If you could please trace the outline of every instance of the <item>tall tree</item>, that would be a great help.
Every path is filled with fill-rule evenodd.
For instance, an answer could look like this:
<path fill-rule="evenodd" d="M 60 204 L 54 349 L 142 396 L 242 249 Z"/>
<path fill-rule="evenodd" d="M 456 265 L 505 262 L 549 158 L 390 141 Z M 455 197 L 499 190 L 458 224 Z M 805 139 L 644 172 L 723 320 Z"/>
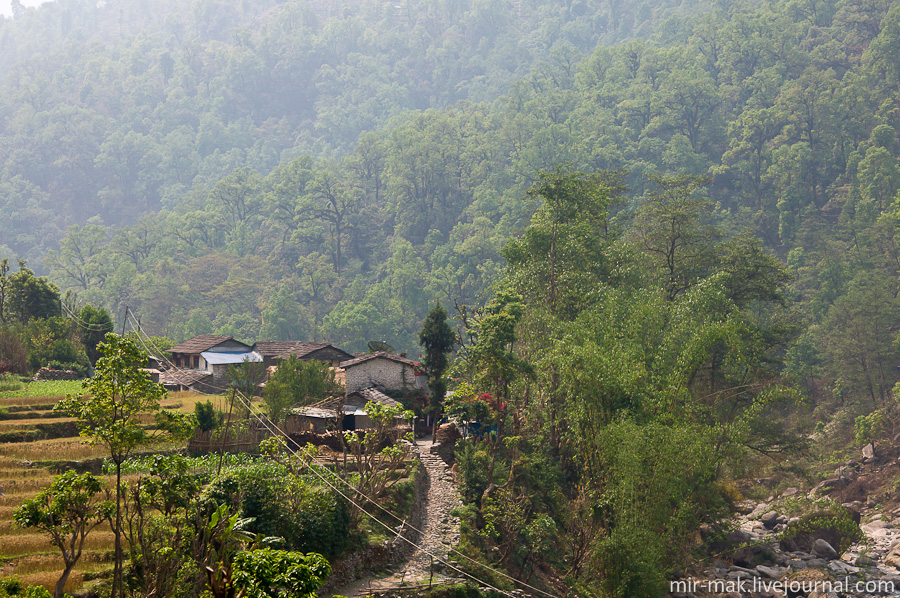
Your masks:
<path fill-rule="evenodd" d="M 636 245 L 646 253 L 664 281 L 667 296 L 670 301 L 688 289 L 709 272 L 715 257 L 714 244 L 720 233 L 710 222 L 713 204 L 700 194 L 700 189 L 709 182 L 699 177 L 680 176 L 673 178 L 655 178 L 657 188 L 648 194 L 645 202 L 638 210 L 630 233 Z"/>
<path fill-rule="evenodd" d="M 425 355 L 422 363 L 429 378 L 428 385 L 432 393 L 430 404 L 433 411 L 438 411 L 443 403 L 446 390 L 446 382 L 443 376 L 449 364 L 449 357 L 456 340 L 456 335 L 447 322 L 447 312 L 440 303 L 436 303 L 434 307 L 430 310 L 419 333 L 419 343 L 425 350 Z"/>
<path fill-rule="evenodd" d="M 60 315 L 60 296 L 59 289 L 45 277 L 35 276 L 33 271 L 25 267 L 25 261 L 19 259 L 19 270 L 14 274 L 8 275 L 5 282 L 6 290 L 6 302 L 5 315 L 7 319 L 13 319 L 25 324 L 33 319 L 44 319 Z"/>
<path fill-rule="evenodd" d="M 94 377 L 82 382 L 85 392 L 79 395 L 70 395 L 58 402 L 54 409 L 78 418 L 81 435 L 90 439 L 91 443 L 108 449 L 116 474 L 116 500 L 113 530 L 115 534 L 115 558 L 112 596 L 124 596 L 123 575 L 122 524 L 121 509 L 124 490 L 121 477 L 123 462 L 139 448 L 188 436 L 194 427 L 189 416 L 160 408 L 160 403 L 167 391 L 159 384 L 153 383 L 148 372 L 142 369 L 148 357 L 131 339 L 108 333 L 105 341 L 97 347 L 102 356 L 97 360 Z M 155 428 L 151 430 L 144 428 L 144 420 L 149 415 L 155 422 Z"/>

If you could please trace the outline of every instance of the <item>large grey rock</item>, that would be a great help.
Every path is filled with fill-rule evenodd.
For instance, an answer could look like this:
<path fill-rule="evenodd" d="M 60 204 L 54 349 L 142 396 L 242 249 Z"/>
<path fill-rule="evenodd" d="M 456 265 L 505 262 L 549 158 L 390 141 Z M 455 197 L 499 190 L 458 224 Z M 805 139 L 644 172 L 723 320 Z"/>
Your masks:
<path fill-rule="evenodd" d="M 828 542 L 823 539 L 817 539 L 814 543 L 812 549 L 813 555 L 829 560 L 838 558 L 838 553 Z"/>
<path fill-rule="evenodd" d="M 884 559 L 884 563 L 889 566 L 894 567 L 900 569 L 900 543 L 892 547 Z"/>
<path fill-rule="evenodd" d="M 786 571 L 786 569 L 781 567 L 770 567 L 763 565 L 758 565 L 755 570 L 763 577 L 771 579 L 779 579 Z"/>
<path fill-rule="evenodd" d="M 835 490 L 842 488 L 848 485 L 851 481 L 847 478 L 842 476 L 842 477 L 831 478 L 824 480 L 818 484 L 809 492 L 808 497 L 812 499 L 829 492 Z"/>
<path fill-rule="evenodd" d="M 875 447 L 874 443 L 870 443 L 863 447 L 862 452 L 864 462 L 868 462 L 876 460 L 876 454 Z"/>
<path fill-rule="evenodd" d="M 828 564 L 827 569 L 841 576 L 849 575 L 857 573 L 861 570 L 840 560 L 833 560 Z"/>
<path fill-rule="evenodd" d="M 778 514 L 775 510 L 767 512 L 761 516 L 760 520 L 763 524 L 765 528 L 770 530 L 773 529 L 778 522 Z"/>
<path fill-rule="evenodd" d="M 748 519 L 757 519 L 763 515 L 763 514 L 769 510 L 768 504 L 764 503 L 759 503 L 748 515 Z"/>

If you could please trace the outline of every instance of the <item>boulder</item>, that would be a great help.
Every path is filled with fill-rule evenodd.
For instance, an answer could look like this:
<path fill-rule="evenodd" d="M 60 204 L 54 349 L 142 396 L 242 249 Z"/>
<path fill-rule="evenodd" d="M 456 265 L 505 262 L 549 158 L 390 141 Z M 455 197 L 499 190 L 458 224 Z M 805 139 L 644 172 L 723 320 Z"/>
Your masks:
<path fill-rule="evenodd" d="M 852 544 L 863 538 L 862 532 L 854 522 L 851 513 L 844 509 L 823 509 L 806 514 L 798 521 L 788 524 L 782 533 L 780 545 L 783 550 L 811 553 L 823 558 L 836 558 Z M 814 553 L 814 549 L 818 540 L 822 540 L 832 548 L 836 556 L 825 556 L 832 554 L 820 545 L 819 553 Z"/>
<path fill-rule="evenodd" d="M 763 524 L 765 528 L 770 530 L 773 529 L 778 522 L 778 513 L 774 511 L 768 511 L 767 513 L 763 514 L 760 520 Z"/>
<path fill-rule="evenodd" d="M 759 503 L 748 515 L 748 519 L 757 519 L 769 510 L 768 504 L 764 503 Z"/>
<path fill-rule="evenodd" d="M 875 447 L 874 443 L 869 443 L 863 447 L 862 452 L 864 462 L 868 462 L 876 460 L 876 454 Z"/>
<path fill-rule="evenodd" d="M 884 563 L 889 566 L 891 566 L 900 569 L 900 544 L 896 544 L 896 545 L 892 547 L 884 559 Z"/>
<path fill-rule="evenodd" d="M 763 577 L 771 579 L 779 579 L 787 570 L 786 568 L 778 567 L 770 567 L 763 565 L 758 565 L 755 570 Z"/>
<path fill-rule="evenodd" d="M 812 499 L 847 486 L 851 481 L 847 478 L 842 476 L 842 477 L 831 478 L 824 480 L 818 484 L 809 492 L 808 497 Z"/>

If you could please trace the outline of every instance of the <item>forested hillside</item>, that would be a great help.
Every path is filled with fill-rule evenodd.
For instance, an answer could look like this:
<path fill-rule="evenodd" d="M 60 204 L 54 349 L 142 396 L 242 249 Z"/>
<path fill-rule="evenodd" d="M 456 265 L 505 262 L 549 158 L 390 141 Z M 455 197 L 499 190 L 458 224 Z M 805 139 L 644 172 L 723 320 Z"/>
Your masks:
<path fill-rule="evenodd" d="M 82 225 L 95 215 L 104 226 L 134 224 L 140 216 L 204 201 L 210 188 L 236 168 L 247 167 L 263 175 L 280 163 L 308 152 L 318 157 L 341 154 L 355 145 L 360 133 L 376 128 L 405 111 L 447 107 L 460 100 L 493 101 L 535 65 L 558 53 L 570 62 L 600 43 L 645 34 L 670 14 L 688 15 L 692 10 L 645 2 L 609 7 L 598 2 L 573 4 L 433 2 L 232 2 L 223 0 L 142 2 L 137 0 L 99 2 L 60 0 L 36 9 L 20 9 L 16 20 L 0 20 L 0 68 L 3 74 L 0 109 L 3 185 L 3 242 L 14 254 L 38 262 L 72 224 Z"/>
<path fill-rule="evenodd" d="M 6 74 L 0 106 L 4 148 L 1 239 L 9 256 L 22 257 L 82 298 L 118 312 L 130 304 L 150 330 L 178 338 L 202 332 L 231 333 L 243 338 L 327 338 L 355 349 L 374 337 L 411 349 L 429 302 L 479 304 L 504 264 L 499 248 L 526 225 L 536 206 L 525 194 L 538 172 L 565 161 L 584 171 L 622 169 L 630 203 L 615 211 L 610 225 L 626 226 L 653 173 L 705 175 L 723 234 L 755 233 L 793 269 L 795 294 L 812 326 L 789 357 L 790 368 L 811 380 L 829 362 L 843 385 L 880 397 L 893 361 L 891 324 L 859 337 L 863 347 L 832 339 L 834 322 L 854 322 L 895 321 L 896 228 L 893 202 L 900 180 L 897 164 L 899 9 L 886 2 L 796 2 L 757 6 L 753 3 L 670 8 L 644 3 L 426 3 L 357 5 L 274 3 L 263 12 L 233 3 L 107 4 L 96 9 L 62 1 L 1 24 L 0 41 Z M 837 373 L 860 350 L 876 357 L 860 370 Z"/>

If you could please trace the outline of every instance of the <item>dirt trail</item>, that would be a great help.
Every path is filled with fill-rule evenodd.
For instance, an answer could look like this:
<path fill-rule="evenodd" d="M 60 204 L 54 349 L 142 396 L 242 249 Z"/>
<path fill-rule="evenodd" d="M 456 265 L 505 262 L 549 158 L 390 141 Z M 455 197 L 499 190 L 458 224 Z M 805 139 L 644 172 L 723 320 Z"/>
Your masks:
<path fill-rule="evenodd" d="M 431 453 L 433 443 L 431 438 L 417 441 L 418 452 L 428 477 L 426 513 L 422 539 L 407 562 L 397 568 L 396 572 L 382 576 L 360 580 L 334 593 L 352 598 L 364 596 L 372 592 L 382 591 L 401 586 L 444 582 L 448 577 L 437 573 L 432 574 L 433 556 L 446 562 L 448 558 L 448 543 L 454 545 L 458 542 L 459 532 L 459 520 L 450 513 L 461 504 L 459 493 L 453 483 L 449 468 L 438 455 Z M 442 568 L 436 561 L 434 569 Z"/>

